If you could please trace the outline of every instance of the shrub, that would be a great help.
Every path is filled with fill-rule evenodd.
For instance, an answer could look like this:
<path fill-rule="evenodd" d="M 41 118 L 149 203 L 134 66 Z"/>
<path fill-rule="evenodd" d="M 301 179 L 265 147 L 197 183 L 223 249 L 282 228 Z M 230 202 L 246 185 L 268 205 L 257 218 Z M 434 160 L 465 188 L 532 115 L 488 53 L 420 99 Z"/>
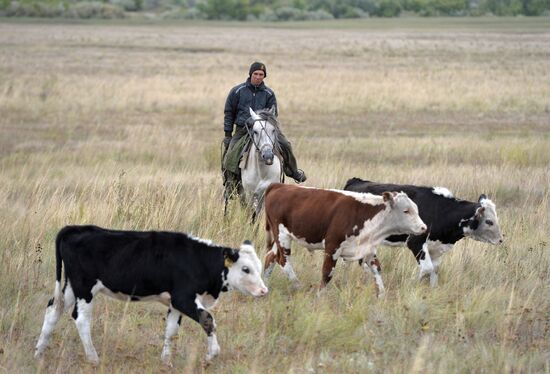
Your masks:
<path fill-rule="evenodd" d="M 184 18 L 186 19 L 199 20 L 203 20 L 207 19 L 207 15 L 196 8 L 190 8 L 189 10 L 188 8 L 184 14 Z"/>
<path fill-rule="evenodd" d="M 9 17 L 42 17 L 46 18 L 59 17 L 63 16 L 65 11 L 63 4 L 59 3 L 55 3 L 49 4 L 41 2 L 34 2 L 22 3 L 14 1 L 7 7 L 5 11 L 5 15 Z"/>
<path fill-rule="evenodd" d="M 139 1 L 133 0 L 111 0 L 110 3 L 123 9 L 126 11 L 137 11 L 141 10 L 142 2 L 138 0 Z"/>
<path fill-rule="evenodd" d="M 305 19 L 304 12 L 301 10 L 296 8 L 290 7 L 282 7 L 277 9 L 276 8 L 275 12 L 278 21 L 284 21 L 301 20 Z"/>
<path fill-rule="evenodd" d="M 468 0 L 432 0 L 428 2 L 429 7 L 433 7 L 439 14 L 446 15 L 454 15 L 460 12 L 465 10 L 468 6 Z"/>
<path fill-rule="evenodd" d="M 69 11 L 67 13 L 68 16 L 76 18 L 80 18 L 84 19 L 95 18 L 109 19 L 122 18 L 124 17 L 124 11 L 118 6 L 111 4 L 102 3 L 98 2 L 80 2 L 82 3 L 77 3 L 70 7 Z"/>
<path fill-rule="evenodd" d="M 368 17 L 369 13 L 364 11 L 363 9 L 356 7 L 347 7 L 345 10 L 344 15 L 343 13 L 342 18 L 363 18 Z"/>
<path fill-rule="evenodd" d="M 381 17 L 398 17 L 401 12 L 402 8 L 400 2 L 397 0 L 382 0 L 379 4 L 378 8 L 375 12 L 374 14 Z"/>
<path fill-rule="evenodd" d="M 258 19 L 263 22 L 274 22 L 278 20 L 277 16 L 273 10 L 269 8 L 267 8 L 259 15 Z"/>
<path fill-rule="evenodd" d="M 334 16 L 330 13 L 325 10 L 321 9 L 313 11 L 308 11 L 304 12 L 304 19 L 309 20 L 327 20 L 334 19 Z"/>
<path fill-rule="evenodd" d="M 550 0 L 523 0 L 523 14 L 530 16 L 536 16 L 543 15 L 544 12 L 550 10 Z"/>

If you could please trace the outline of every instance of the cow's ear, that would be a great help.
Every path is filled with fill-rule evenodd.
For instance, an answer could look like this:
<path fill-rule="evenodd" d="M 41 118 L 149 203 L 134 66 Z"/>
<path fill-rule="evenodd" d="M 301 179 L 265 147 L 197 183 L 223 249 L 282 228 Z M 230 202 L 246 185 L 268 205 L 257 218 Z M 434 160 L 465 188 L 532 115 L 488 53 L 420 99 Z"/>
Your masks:
<path fill-rule="evenodd" d="M 483 215 L 485 210 L 485 207 L 480 207 L 476 209 L 475 217 L 476 219 L 480 219 Z"/>
<path fill-rule="evenodd" d="M 230 248 L 224 248 L 223 252 L 224 260 L 224 266 L 228 268 L 233 265 L 233 263 L 237 261 L 239 257 L 239 255 L 238 250 L 237 250 Z"/>
<path fill-rule="evenodd" d="M 485 194 L 481 194 L 479 197 L 478 202 L 481 203 L 481 201 L 487 199 L 487 196 Z"/>
<path fill-rule="evenodd" d="M 383 196 L 384 202 L 389 202 L 390 206 L 393 207 L 395 203 L 394 198 L 394 196 L 392 192 L 385 191 L 387 192 L 384 192 L 382 196 Z"/>

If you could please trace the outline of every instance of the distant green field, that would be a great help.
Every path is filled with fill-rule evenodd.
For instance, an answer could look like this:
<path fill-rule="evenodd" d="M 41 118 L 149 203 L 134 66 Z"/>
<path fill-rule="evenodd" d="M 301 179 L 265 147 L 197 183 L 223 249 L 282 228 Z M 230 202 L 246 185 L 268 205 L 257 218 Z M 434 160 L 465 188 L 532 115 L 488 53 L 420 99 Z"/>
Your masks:
<path fill-rule="evenodd" d="M 550 258 L 548 234 L 550 230 L 550 30 L 548 18 L 401 18 L 276 24 L 142 21 L 84 22 L 0 19 L 0 299 L 0 370 L 11 373 L 126 372 L 291 373 L 455 373 L 550 373 Z M 268 298 L 256 301 L 234 293 L 224 296 L 214 311 L 222 353 L 208 368 L 203 366 L 207 340 L 200 326 L 186 319 L 175 342 L 174 369 L 160 365 L 166 308 L 158 304 L 126 304 L 99 296 L 94 308 L 93 340 L 102 361 L 97 369 L 87 364 L 70 312 L 63 316 L 43 361 L 32 358 L 47 302 L 54 290 L 54 237 L 66 224 L 92 224 L 121 229 L 186 231 L 233 247 L 250 238 L 262 259 L 266 252 L 263 221 L 251 226 L 247 212 L 235 202 L 224 219 L 221 190 L 220 159 L 224 102 L 229 89 L 246 78 L 249 64 L 256 59 L 267 63 L 267 83 L 277 94 L 282 129 L 293 144 L 299 165 L 308 175 L 307 187 L 341 188 L 353 176 L 384 182 L 445 186 L 461 199 L 474 200 L 483 192 L 495 202 L 506 241 L 500 247 L 464 239 L 443 259 L 439 287 L 416 282 L 416 262 L 407 249 L 381 247 L 378 252 L 388 293 L 384 300 L 377 300 L 372 280 L 356 264 L 337 265 L 334 279 L 324 294 L 317 296 L 323 254 L 293 247 L 294 266 L 303 287 L 295 291 L 280 269 L 273 271 Z"/>
<path fill-rule="evenodd" d="M 64 19 L 0 17 L 0 22 L 20 24 L 84 24 L 99 25 L 148 25 L 160 27 L 198 27 L 215 28 L 219 27 L 242 28 L 306 29 L 339 29 L 406 30 L 410 31 L 421 30 L 445 30 L 450 28 L 454 31 L 491 30 L 501 32 L 511 31 L 516 32 L 527 32 L 534 31 L 547 32 L 550 27 L 550 17 L 424 17 L 404 16 L 396 18 L 374 18 L 340 19 L 317 21 L 262 22 L 220 21 L 178 20 L 166 20 L 148 19 L 139 17 L 133 18 L 110 20 L 95 19 L 91 20 L 77 19 Z"/>

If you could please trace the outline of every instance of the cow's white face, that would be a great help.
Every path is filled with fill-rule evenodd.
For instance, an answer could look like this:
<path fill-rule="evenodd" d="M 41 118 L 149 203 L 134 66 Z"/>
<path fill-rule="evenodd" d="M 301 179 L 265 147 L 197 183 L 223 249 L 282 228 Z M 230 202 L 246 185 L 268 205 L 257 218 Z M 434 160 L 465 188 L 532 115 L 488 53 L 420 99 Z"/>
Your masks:
<path fill-rule="evenodd" d="M 481 207 L 477 209 L 475 215 L 472 219 L 475 225 L 464 228 L 464 234 L 469 237 L 473 238 L 475 240 L 486 242 L 496 245 L 503 242 L 503 237 L 500 228 L 496 211 L 496 207 L 494 203 L 483 195 L 481 195 L 479 201 Z"/>
<path fill-rule="evenodd" d="M 268 289 L 265 285 L 261 277 L 262 271 L 262 265 L 256 253 L 254 248 L 250 242 L 246 242 L 241 245 L 240 250 L 236 251 L 236 254 L 233 259 L 235 261 L 229 264 L 227 276 L 227 281 L 230 287 L 238 290 L 245 294 L 249 294 L 255 297 L 263 296 L 268 293 Z"/>
<path fill-rule="evenodd" d="M 385 203 L 390 206 L 390 225 L 395 228 L 395 233 L 420 235 L 424 233 L 427 229 L 426 225 L 419 216 L 417 205 L 403 192 L 395 193 L 397 192 L 385 192 L 383 195 Z"/>

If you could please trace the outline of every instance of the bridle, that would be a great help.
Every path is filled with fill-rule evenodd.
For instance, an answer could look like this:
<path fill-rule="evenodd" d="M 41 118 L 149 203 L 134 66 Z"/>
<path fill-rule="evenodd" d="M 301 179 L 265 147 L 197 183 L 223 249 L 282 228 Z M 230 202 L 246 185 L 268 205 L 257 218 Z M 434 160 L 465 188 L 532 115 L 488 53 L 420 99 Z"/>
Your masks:
<path fill-rule="evenodd" d="M 264 122 L 264 124 L 261 124 L 261 129 L 259 135 L 263 132 L 269 140 L 270 141 L 273 148 L 276 148 L 276 144 L 275 140 L 271 138 L 271 136 L 267 133 L 266 124 L 269 121 L 266 119 L 253 119 L 253 123 L 252 126 L 247 126 L 245 125 L 247 132 L 252 142 L 258 153 L 261 153 L 261 150 L 267 146 L 267 144 L 263 144 L 262 149 L 255 140 L 251 128 L 256 122 Z M 272 123 L 271 125 L 275 127 Z"/>

